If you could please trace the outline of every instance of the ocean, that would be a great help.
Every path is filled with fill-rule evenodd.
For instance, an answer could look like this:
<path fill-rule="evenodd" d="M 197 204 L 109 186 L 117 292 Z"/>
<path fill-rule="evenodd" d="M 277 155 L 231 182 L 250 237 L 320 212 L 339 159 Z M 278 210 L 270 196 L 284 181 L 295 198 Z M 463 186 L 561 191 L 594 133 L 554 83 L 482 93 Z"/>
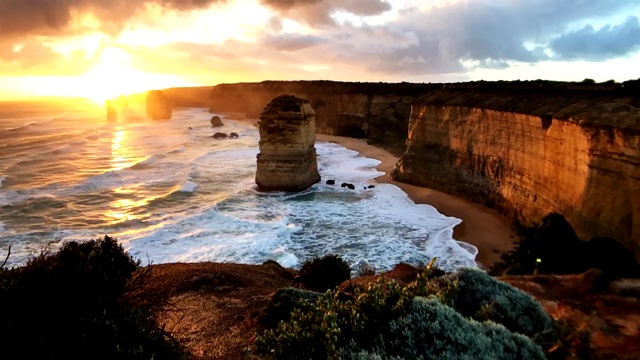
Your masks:
<path fill-rule="evenodd" d="M 0 263 L 12 247 L 7 266 L 21 265 L 47 247 L 54 250 L 66 241 L 83 241 L 108 235 L 116 237 L 130 254 L 144 263 L 193 262 L 207 261 L 258 264 L 271 259 L 294 269 L 307 259 L 331 253 L 340 255 L 354 267 L 366 263 L 380 270 L 387 270 L 400 262 L 423 264 L 438 256 L 438 265 L 447 270 L 476 266 L 477 248 L 452 239 L 453 229 L 461 220 L 442 215 L 432 206 L 414 204 L 404 192 L 394 185 L 375 183 L 378 160 L 368 158 L 334 143 L 317 142 L 318 166 L 323 181 L 300 193 L 263 193 L 257 191 L 254 181 L 259 134 L 252 120 L 235 120 L 221 113 L 224 128 L 212 128 L 209 122 L 212 115 L 202 108 L 176 108 L 170 121 L 151 121 L 143 113 L 132 110 L 115 120 L 106 120 L 104 107 L 52 103 L 0 102 Z M 238 133 L 240 138 L 216 140 L 211 137 L 217 131 Z M 327 179 L 355 184 L 354 190 L 324 184 Z"/>

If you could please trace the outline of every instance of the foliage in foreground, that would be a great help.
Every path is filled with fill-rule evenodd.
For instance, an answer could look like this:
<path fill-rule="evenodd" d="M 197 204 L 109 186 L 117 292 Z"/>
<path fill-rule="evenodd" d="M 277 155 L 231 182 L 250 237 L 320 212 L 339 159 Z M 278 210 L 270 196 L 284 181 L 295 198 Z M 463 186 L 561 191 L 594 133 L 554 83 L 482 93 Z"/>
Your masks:
<path fill-rule="evenodd" d="M 327 290 L 332 289 L 351 277 L 351 269 L 346 261 L 336 255 L 331 254 L 319 257 L 304 262 L 295 281 L 310 290 L 323 292 Z"/>
<path fill-rule="evenodd" d="M 562 274 L 581 273 L 593 268 L 602 270 L 608 279 L 622 278 L 640 278 L 640 267 L 633 252 L 614 239 L 603 237 L 595 237 L 588 241 L 580 240 L 571 225 L 561 214 L 551 213 L 542 219 L 540 223 L 532 227 L 519 226 L 518 232 L 521 238 L 519 244 L 513 251 L 503 254 L 500 262 L 494 264 L 490 272 L 494 275 L 549 274 Z"/>
<path fill-rule="evenodd" d="M 436 277 L 430 265 L 414 282 L 403 288 L 393 281 L 387 281 L 382 278 L 365 288 L 357 287 L 351 291 L 337 289 L 322 296 L 296 289 L 284 290 L 279 296 L 286 296 L 290 318 L 283 307 L 277 309 L 281 320 L 276 328 L 266 331 L 256 339 L 256 354 L 265 358 L 286 359 L 537 359 L 545 359 L 541 345 L 547 346 L 550 336 L 544 336 L 552 331 L 552 322 L 536 302 L 519 290 L 498 282 L 483 272 L 467 269 L 451 275 Z"/>
<path fill-rule="evenodd" d="M 82 243 L 71 242 L 64 244 L 60 251 L 53 253 L 46 251 L 29 261 L 25 266 L 11 269 L 0 269 L 0 354 L 7 359 L 185 359 L 185 353 L 167 333 L 158 327 L 152 314 L 154 304 L 147 302 L 142 306 L 128 295 L 134 293 L 140 296 L 143 279 L 135 272 L 140 264 L 133 260 L 113 238 L 106 238 Z"/>

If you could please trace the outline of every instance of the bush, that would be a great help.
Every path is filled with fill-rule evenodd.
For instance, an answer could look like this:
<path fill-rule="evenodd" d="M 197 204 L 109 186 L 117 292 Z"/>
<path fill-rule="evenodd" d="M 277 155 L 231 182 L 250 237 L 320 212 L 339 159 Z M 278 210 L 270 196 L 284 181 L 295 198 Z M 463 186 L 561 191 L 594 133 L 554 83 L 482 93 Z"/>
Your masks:
<path fill-rule="evenodd" d="M 542 349 L 529 338 L 519 334 L 514 334 L 501 325 L 489 322 L 482 323 L 466 319 L 452 308 L 445 306 L 435 299 L 416 297 L 409 313 L 391 323 L 389 333 L 385 337 L 385 347 L 389 353 L 408 359 L 483 359 L 491 360 L 506 359 L 545 359 Z"/>
<path fill-rule="evenodd" d="M 157 327 L 153 314 L 148 306 L 139 306 L 128 300 L 126 295 L 133 290 L 130 285 L 142 286 L 141 282 L 134 273 L 140 264 L 127 255 L 115 239 L 107 236 L 103 239 L 90 241 L 80 244 L 75 242 L 65 243 L 57 253 L 44 252 L 39 256 L 30 260 L 25 266 L 7 270 L 0 270 L 0 352 L 5 358 L 44 359 L 73 359 L 80 358 L 103 359 L 176 359 L 185 358 L 185 353 L 167 333 Z"/>
<path fill-rule="evenodd" d="M 305 261 L 302 266 L 298 275 L 294 280 L 294 282 L 300 283 L 307 288 L 314 291 L 323 292 L 329 289 L 333 289 L 344 281 L 350 279 L 351 275 L 351 268 L 346 262 L 336 255 L 327 255 L 320 258 L 317 257 L 312 260 Z"/>
<path fill-rule="evenodd" d="M 635 278 L 640 277 L 640 268 L 633 252 L 614 239 L 599 237 L 594 237 L 589 242 L 580 240 L 567 220 L 561 214 L 551 213 L 544 217 L 538 225 L 531 227 L 519 227 L 518 232 L 521 238 L 517 248 L 510 252 L 502 255 L 501 261 L 493 265 L 491 271 L 491 275 L 520 274 L 558 274 L 581 273 L 593 268 L 597 268 L 603 271 L 607 278 L 630 277 Z"/>
<path fill-rule="evenodd" d="M 455 298 L 449 304 L 465 317 L 470 317 L 480 321 L 489 320 L 504 325 L 507 329 L 532 337 L 551 331 L 552 321 L 537 302 L 524 292 L 503 282 L 497 280 L 486 273 L 475 269 L 461 269 L 454 276 L 458 283 Z"/>
<path fill-rule="evenodd" d="M 256 341 L 256 355 L 277 359 L 420 359 L 424 358 L 449 359 L 477 358 L 483 356 L 488 359 L 545 359 L 541 347 L 523 335 L 513 333 L 502 325 L 488 322 L 482 323 L 466 319 L 454 309 L 443 304 L 452 303 L 458 295 L 458 277 L 436 277 L 431 262 L 427 270 L 420 274 L 415 282 L 403 288 L 393 281 L 386 282 L 383 278 L 365 288 L 356 287 L 351 294 L 337 289 L 322 296 L 311 306 L 294 307 L 289 321 L 280 322 L 275 329 L 265 331 Z"/>
<path fill-rule="evenodd" d="M 282 321 L 290 321 L 292 311 L 297 308 L 297 309 L 308 310 L 312 308 L 318 299 L 322 297 L 322 294 L 316 292 L 288 287 L 278 290 L 271 300 L 268 306 L 264 311 L 265 315 L 263 319 L 266 323 L 273 327 Z"/>

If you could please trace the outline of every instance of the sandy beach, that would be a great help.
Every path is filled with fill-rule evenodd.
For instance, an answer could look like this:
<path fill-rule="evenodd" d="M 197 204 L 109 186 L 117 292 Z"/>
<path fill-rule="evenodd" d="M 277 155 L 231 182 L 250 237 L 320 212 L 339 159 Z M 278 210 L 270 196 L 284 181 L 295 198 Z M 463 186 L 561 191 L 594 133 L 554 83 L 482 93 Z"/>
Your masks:
<path fill-rule="evenodd" d="M 510 221 L 495 211 L 455 196 L 431 189 L 398 182 L 392 180 L 390 174 L 399 158 L 386 150 L 369 144 L 363 139 L 316 134 L 316 140 L 333 142 L 355 151 L 366 157 L 376 159 L 382 162 L 376 169 L 386 174 L 375 179 L 380 183 L 387 183 L 395 185 L 402 189 L 415 203 L 433 205 L 440 213 L 461 219 L 462 223 L 454 228 L 454 239 L 475 245 L 479 250 L 477 259 L 484 267 L 489 267 L 500 259 L 501 254 L 512 249 L 517 238 L 511 227 Z"/>

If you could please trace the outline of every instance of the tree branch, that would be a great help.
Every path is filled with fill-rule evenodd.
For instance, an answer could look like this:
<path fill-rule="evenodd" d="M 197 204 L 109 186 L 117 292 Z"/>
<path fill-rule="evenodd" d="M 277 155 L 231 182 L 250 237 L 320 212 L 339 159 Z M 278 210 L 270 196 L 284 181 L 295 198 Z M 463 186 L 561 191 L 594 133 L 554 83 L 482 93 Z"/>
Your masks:
<path fill-rule="evenodd" d="M 11 251 L 11 246 L 9 246 L 7 255 L 3 263 L 2 264 L 1 266 L 0 264 L 0 269 L 2 269 L 4 267 L 7 262 L 9 257 L 10 257 Z"/>

